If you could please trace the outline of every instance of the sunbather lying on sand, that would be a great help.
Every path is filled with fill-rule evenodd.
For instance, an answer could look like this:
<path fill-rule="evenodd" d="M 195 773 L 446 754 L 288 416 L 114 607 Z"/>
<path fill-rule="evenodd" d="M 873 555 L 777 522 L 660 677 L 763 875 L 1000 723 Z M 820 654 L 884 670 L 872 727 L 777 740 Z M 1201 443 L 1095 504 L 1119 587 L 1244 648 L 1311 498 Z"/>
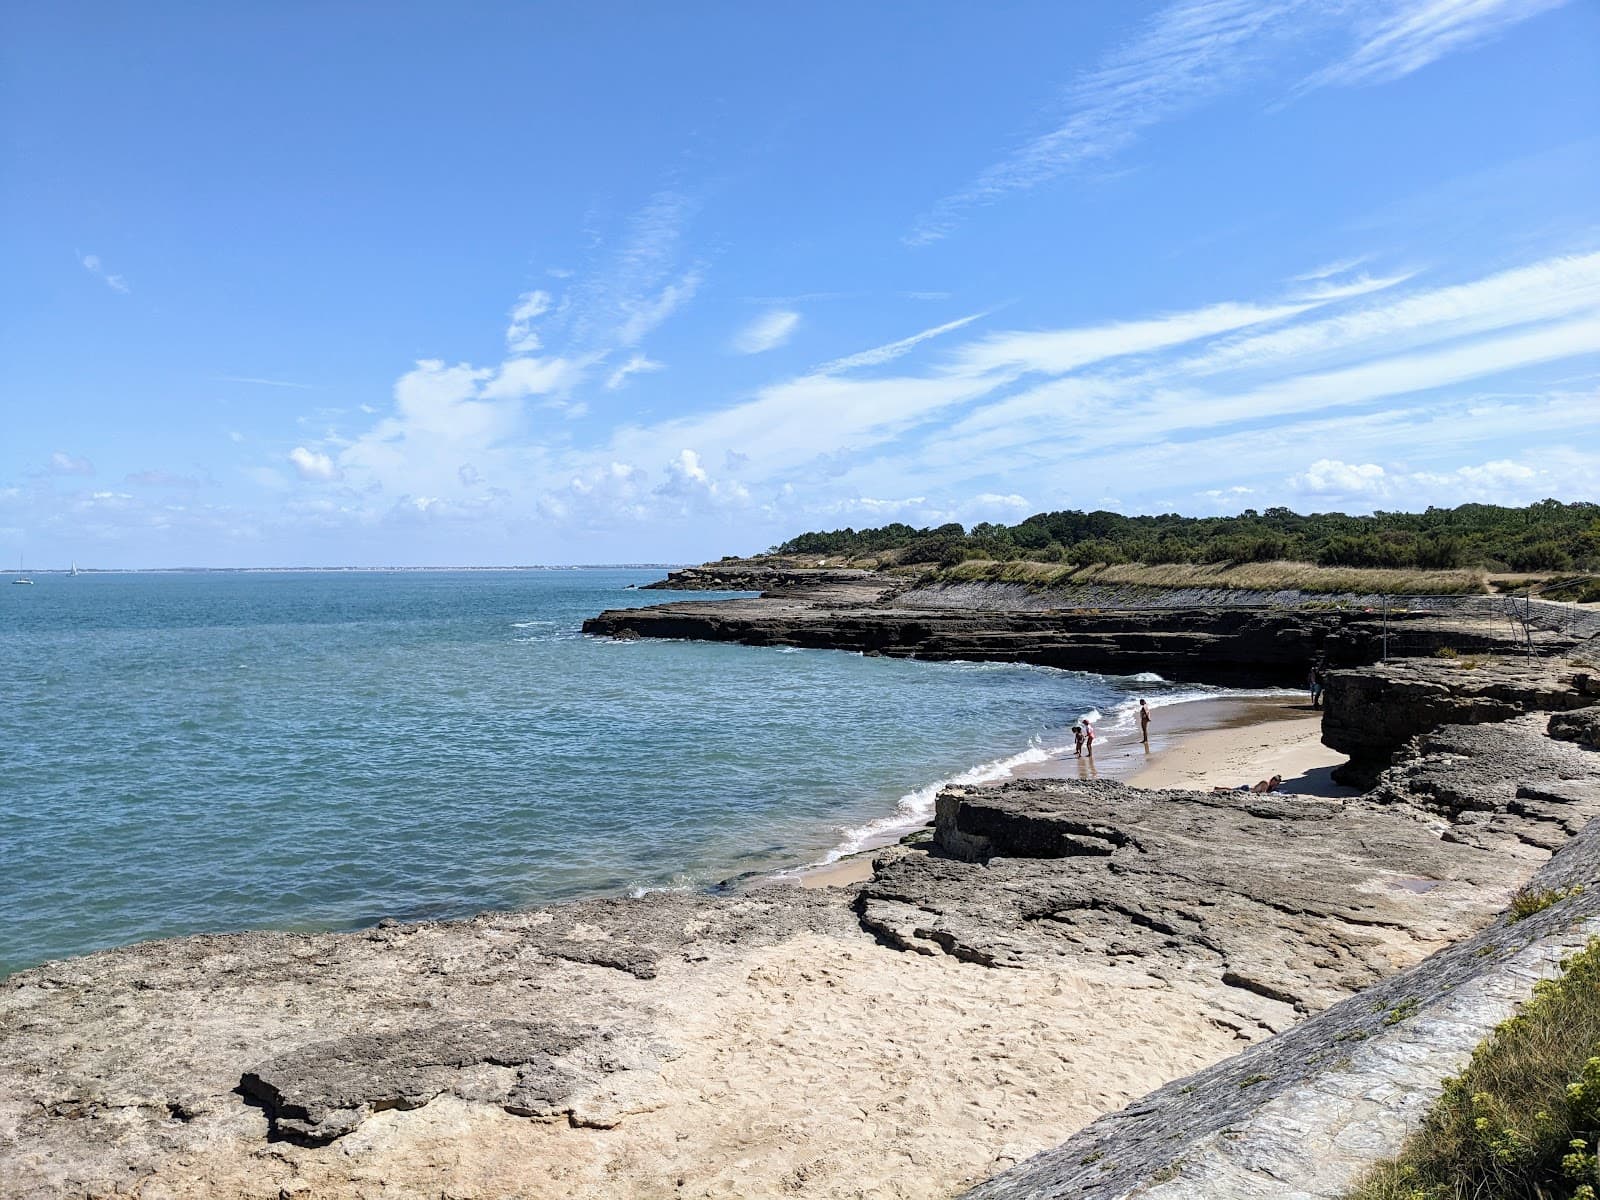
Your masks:
<path fill-rule="evenodd" d="M 1276 791 L 1282 783 L 1282 776 L 1274 775 L 1270 779 L 1259 781 L 1254 785 L 1243 784 L 1232 787 L 1217 786 L 1212 788 L 1213 793 L 1227 794 L 1233 792 L 1251 792 L 1259 794 L 1263 794 Z"/>

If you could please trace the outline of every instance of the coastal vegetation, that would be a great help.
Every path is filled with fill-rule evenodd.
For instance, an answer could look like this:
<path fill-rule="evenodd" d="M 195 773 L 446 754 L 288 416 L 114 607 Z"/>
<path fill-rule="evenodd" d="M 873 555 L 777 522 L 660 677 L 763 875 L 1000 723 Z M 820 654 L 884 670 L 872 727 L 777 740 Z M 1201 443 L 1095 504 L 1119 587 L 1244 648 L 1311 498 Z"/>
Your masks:
<path fill-rule="evenodd" d="M 955 523 L 920 529 L 900 522 L 876 528 L 805 532 L 775 547 L 772 553 L 875 560 L 875 565 L 935 564 L 947 568 L 972 560 L 1002 563 L 1024 561 L 1067 566 L 1263 564 L 1306 563 L 1329 569 L 1518 572 L 1546 575 L 1600 569 L 1600 503 L 1546 500 L 1522 508 L 1472 503 L 1416 513 L 1397 512 L 1301 514 L 1284 507 L 1248 509 L 1236 516 L 1190 517 L 1174 514 L 1128 516 L 1114 512 L 1073 510 L 1038 513 L 1014 525 L 981 523 L 969 529 Z"/>
<path fill-rule="evenodd" d="M 1600 967 L 1600 938 L 1566 961 L 1562 977 L 1537 983 L 1532 998 L 1478 1047 L 1460 1076 L 1447 1080 L 1439 1100 L 1396 1158 L 1375 1167 L 1346 1200 L 1464 1200 L 1478 1196 L 1509 1200 L 1595 1200 L 1600 1187 Z"/>
<path fill-rule="evenodd" d="M 948 582 L 1012 582 L 1040 588 L 1090 584 L 1131 587 L 1275 591 L 1292 589 L 1312 593 L 1343 594 L 1467 594 L 1487 591 L 1489 575 L 1481 569 L 1428 570 L 1387 568 L 1320 567 L 1310 563 L 1290 561 L 1239 563 L 1092 564 L 1073 566 L 1019 560 L 1003 561 L 971 559 L 936 570 L 937 579 Z"/>

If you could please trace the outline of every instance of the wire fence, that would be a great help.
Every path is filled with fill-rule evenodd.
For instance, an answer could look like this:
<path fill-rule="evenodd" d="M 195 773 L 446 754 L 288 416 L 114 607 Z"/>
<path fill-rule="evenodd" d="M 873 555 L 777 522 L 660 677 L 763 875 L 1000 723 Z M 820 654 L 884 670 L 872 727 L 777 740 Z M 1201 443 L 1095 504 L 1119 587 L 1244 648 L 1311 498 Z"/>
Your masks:
<path fill-rule="evenodd" d="M 1517 595 L 1383 596 L 1373 610 L 1382 622 L 1384 657 L 1405 656 L 1412 648 L 1408 643 L 1420 641 L 1418 619 L 1426 620 L 1430 628 L 1428 640 L 1436 644 L 1440 623 L 1457 627 L 1466 641 L 1502 642 L 1505 633 L 1531 658 L 1545 648 L 1600 637 L 1600 610 L 1565 602 L 1541 599 L 1532 587 Z"/>

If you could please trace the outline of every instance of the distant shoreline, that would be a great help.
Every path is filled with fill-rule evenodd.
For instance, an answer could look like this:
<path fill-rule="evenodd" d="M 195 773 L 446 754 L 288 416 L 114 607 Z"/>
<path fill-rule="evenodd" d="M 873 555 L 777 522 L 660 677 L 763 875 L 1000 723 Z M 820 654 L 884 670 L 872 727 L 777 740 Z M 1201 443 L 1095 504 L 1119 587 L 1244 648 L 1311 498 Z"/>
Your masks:
<path fill-rule="evenodd" d="M 70 576 L 146 574 L 291 574 L 500 573 L 546 571 L 588 571 L 611 570 L 670 571 L 685 567 L 682 563 L 602 563 L 598 564 L 538 564 L 483 566 L 345 566 L 160 567 L 114 568 L 79 567 L 75 573 L 70 567 L 28 568 L 28 575 L 53 575 Z"/>

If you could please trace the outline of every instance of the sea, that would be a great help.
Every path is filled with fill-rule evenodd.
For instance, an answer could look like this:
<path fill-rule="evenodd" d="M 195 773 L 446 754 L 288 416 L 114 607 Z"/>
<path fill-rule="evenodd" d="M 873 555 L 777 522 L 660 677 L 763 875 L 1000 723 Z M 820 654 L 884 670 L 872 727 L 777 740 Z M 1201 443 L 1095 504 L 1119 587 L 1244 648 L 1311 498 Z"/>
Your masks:
<path fill-rule="evenodd" d="M 1092 714 L 1104 735 L 1129 726 L 1137 696 L 1158 705 L 1219 694 L 1219 690 L 1019 665 L 917 662 L 845 652 L 584 636 L 581 621 L 603 610 L 691 597 L 637 587 L 665 574 L 640 568 L 496 571 L 39 573 L 33 587 L 0 586 L 0 977 L 46 960 L 168 935 L 257 929 L 353 929 L 387 918 L 428 919 L 668 888 L 705 889 L 753 875 L 781 875 L 895 838 L 927 821 L 942 783 L 987 781 L 1070 750 L 1070 724 Z"/>

